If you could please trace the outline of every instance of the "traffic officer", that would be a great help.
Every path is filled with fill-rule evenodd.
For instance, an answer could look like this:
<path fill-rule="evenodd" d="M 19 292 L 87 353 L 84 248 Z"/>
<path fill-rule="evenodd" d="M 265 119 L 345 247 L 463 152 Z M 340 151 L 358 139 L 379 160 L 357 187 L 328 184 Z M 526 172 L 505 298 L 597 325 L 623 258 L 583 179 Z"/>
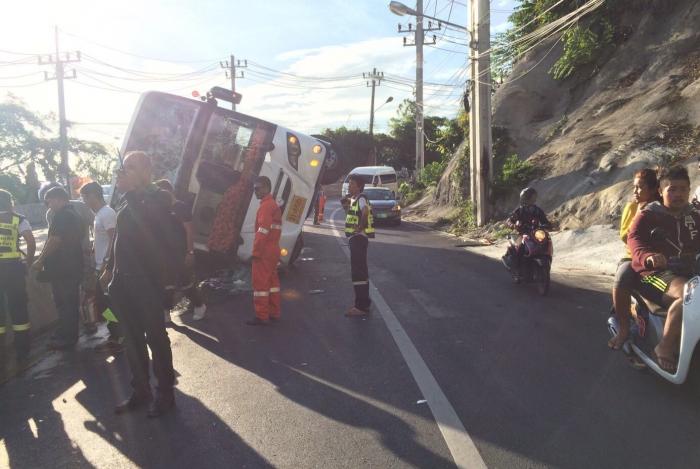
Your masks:
<path fill-rule="evenodd" d="M 375 233 L 371 208 L 368 198 L 363 193 L 365 183 L 359 175 L 349 175 L 349 183 L 348 196 L 343 201 L 343 205 L 348 207 L 346 217 L 345 233 L 348 238 L 351 256 L 351 275 L 355 293 L 355 305 L 347 312 L 345 316 L 366 316 L 369 312 L 371 301 L 369 297 L 369 280 L 367 260 L 367 251 L 370 238 L 374 238 Z"/>
<path fill-rule="evenodd" d="M 280 319 L 280 286 L 277 268 L 280 256 L 281 216 L 281 211 L 271 194 L 271 181 L 266 177 L 262 176 L 257 178 L 254 187 L 255 196 L 260 200 L 260 205 L 256 215 L 255 234 L 252 259 L 252 278 L 254 293 L 254 301 L 255 317 L 245 323 L 249 325 L 268 325 L 270 320 L 275 321 Z"/>
<path fill-rule="evenodd" d="M 14 212 L 12 195 L 8 192 L 0 188 L 0 355 L 4 356 L 5 336 L 8 313 L 12 320 L 12 327 L 18 365 L 22 367 L 28 358 L 30 346 L 29 330 L 30 326 L 27 305 L 26 278 L 27 267 L 31 267 L 34 260 L 36 245 L 31 226 L 25 217 Z M 27 250 L 26 257 L 26 266 L 21 260 L 20 237 L 24 238 Z"/>

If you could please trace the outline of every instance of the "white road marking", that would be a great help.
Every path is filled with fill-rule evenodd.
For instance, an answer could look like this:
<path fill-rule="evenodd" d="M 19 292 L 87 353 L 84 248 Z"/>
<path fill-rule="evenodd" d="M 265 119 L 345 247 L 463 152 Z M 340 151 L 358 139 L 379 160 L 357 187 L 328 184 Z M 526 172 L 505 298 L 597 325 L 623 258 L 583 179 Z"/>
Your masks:
<path fill-rule="evenodd" d="M 424 397 L 428 404 L 457 467 L 462 468 L 483 468 L 487 467 L 473 441 L 450 403 L 410 338 L 399 322 L 395 314 L 374 284 L 370 280 L 370 296 L 376 308 L 380 313 Z M 331 214 L 330 224 L 341 247 L 346 256 L 350 258 L 349 247 L 342 241 L 346 238 L 336 227 L 335 216 L 342 208 L 338 208 Z"/>

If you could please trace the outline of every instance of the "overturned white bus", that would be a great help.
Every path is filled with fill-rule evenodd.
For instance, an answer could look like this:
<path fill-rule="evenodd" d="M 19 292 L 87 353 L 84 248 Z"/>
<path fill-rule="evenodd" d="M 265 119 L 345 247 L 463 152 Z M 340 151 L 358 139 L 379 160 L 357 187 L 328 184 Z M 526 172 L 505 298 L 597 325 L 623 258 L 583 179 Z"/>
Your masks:
<path fill-rule="evenodd" d="M 272 194 L 282 208 L 281 262 L 287 264 L 294 261 L 303 246 L 302 227 L 312 208 L 312 202 L 328 165 L 337 163 L 335 155 L 331 156 L 332 150 L 328 142 L 249 116 L 219 107 L 216 99 L 231 100 L 231 92 L 222 88 L 214 88 L 205 101 L 186 98 L 159 92 L 148 92 L 142 95 L 130 123 L 122 148 L 122 154 L 138 149 L 150 154 L 154 162 L 154 176 L 167 178 L 174 183 L 177 198 L 192 208 L 195 249 L 201 253 L 215 254 L 207 257 L 230 262 L 249 260 L 252 254 L 255 217 L 259 202 L 252 194 L 255 177 L 266 176 L 272 181 Z"/>

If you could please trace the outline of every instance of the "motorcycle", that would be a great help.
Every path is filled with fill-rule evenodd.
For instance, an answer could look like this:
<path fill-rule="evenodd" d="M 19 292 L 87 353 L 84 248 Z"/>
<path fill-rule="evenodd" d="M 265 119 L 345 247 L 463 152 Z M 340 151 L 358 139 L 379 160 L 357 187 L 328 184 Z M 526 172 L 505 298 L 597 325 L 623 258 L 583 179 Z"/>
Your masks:
<path fill-rule="evenodd" d="M 530 232 L 522 235 L 521 246 L 523 250 L 519 269 L 514 266 L 517 248 L 518 236 L 508 234 L 509 247 L 508 252 L 504 258 L 504 264 L 511 274 L 515 283 L 537 283 L 539 295 L 547 296 L 550 286 L 550 275 L 553 252 L 553 245 L 548 231 L 534 220 L 531 224 L 533 228 Z"/>
<path fill-rule="evenodd" d="M 694 353 L 700 337 L 700 295 L 697 291 L 700 284 L 700 256 L 681 256 L 682 249 L 670 240 L 662 230 L 657 228 L 651 231 L 651 240 L 669 243 L 680 252 L 678 256 L 668 258 L 668 270 L 691 279 L 684 285 L 683 300 L 682 333 L 676 370 L 672 373 L 664 370 L 655 361 L 653 352 L 663 335 L 664 326 L 667 315 L 667 309 L 646 300 L 637 292 L 632 293 L 632 302 L 636 318 L 631 323 L 629 338 L 621 349 L 629 358 L 634 368 L 639 369 L 648 368 L 663 378 L 675 384 L 682 384 L 688 379 L 692 366 L 700 366 L 700 360 L 693 361 Z M 619 330 L 618 322 L 613 310 L 608 320 L 608 330 L 613 338 Z M 700 377 L 700 368 L 693 375 Z"/>

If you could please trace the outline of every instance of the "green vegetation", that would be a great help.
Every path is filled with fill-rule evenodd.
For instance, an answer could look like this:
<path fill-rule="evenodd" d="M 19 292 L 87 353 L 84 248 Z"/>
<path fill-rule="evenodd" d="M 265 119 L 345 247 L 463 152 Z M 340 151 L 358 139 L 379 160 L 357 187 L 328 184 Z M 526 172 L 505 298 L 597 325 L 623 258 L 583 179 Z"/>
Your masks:
<path fill-rule="evenodd" d="M 460 235 L 476 228 L 476 222 L 474 212 L 474 207 L 471 200 L 466 200 L 460 207 L 458 211 L 451 221 L 453 221 L 449 231 L 454 234 Z"/>
<path fill-rule="evenodd" d="M 11 192 L 18 203 L 37 202 L 37 192 L 39 185 L 39 174 L 43 180 L 55 181 L 59 173 L 60 165 L 60 147 L 57 135 L 55 117 L 50 115 L 44 116 L 29 110 L 21 100 L 11 96 L 4 102 L 0 103 L 0 187 Z M 79 171 L 100 182 L 108 182 L 111 177 L 111 168 L 112 160 L 106 148 L 100 143 L 72 138 L 68 139 L 68 150 L 74 166 Z"/>
<path fill-rule="evenodd" d="M 426 186 L 436 186 L 438 183 L 447 166 L 447 161 L 436 161 L 429 164 L 424 167 L 420 172 L 418 178 L 419 182 Z"/>
<path fill-rule="evenodd" d="M 563 53 L 549 71 L 554 78 L 560 80 L 567 78 L 582 67 L 593 64 L 602 56 L 602 52 L 613 43 L 620 27 L 618 23 L 624 11 L 631 7 L 638 7 L 642 0 L 616 0 L 609 1 L 568 28 L 562 35 Z M 497 35 L 494 42 L 493 67 L 495 77 L 503 77 L 511 72 L 513 64 L 536 43 L 531 40 L 520 41 L 523 37 L 581 7 L 586 0 L 575 0 L 563 2 L 555 7 L 557 0 L 521 0 L 509 18 L 513 26 L 510 30 Z"/>
<path fill-rule="evenodd" d="M 420 183 L 416 183 L 402 182 L 399 186 L 399 192 L 401 196 L 401 206 L 408 206 L 418 201 L 423 195 L 425 190 L 425 186 Z"/>
<path fill-rule="evenodd" d="M 564 45 L 564 51 L 562 55 L 549 71 L 554 78 L 560 80 L 569 77 L 578 67 L 592 63 L 598 58 L 601 51 L 612 43 L 613 31 L 613 26 L 606 18 L 599 21 L 598 28 L 576 26 L 566 32 L 563 37 Z M 600 32 L 595 32 L 596 28 Z"/>
<path fill-rule="evenodd" d="M 498 175 L 494 178 L 493 191 L 494 198 L 498 198 L 506 196 L 514 191 L 519 191 L 540 174 L 540 170 L 533 164 L 527 160 L 521 161 L 518 156 L 514 154 L 508 157 L 505 161 Z"/>
<path fill-rule="evenodd" d="M 408 169 L 415 169 L 416 151 L 415 110 L 416 111 L 415 101 L 404 100 L 398 107 L 395 117 L 389 120 L 389 134 L 379 133 L 370 138 L 369 131 L 362 129 L 350 129 L 344 126 L 334 129 L 326 129 L 321 135 L 332 142 L 336 150 L 344 158 L 344 167 L 342 173 L 348 173 L 353 167 L 369 164 L 373 149 L 376 153 L 378 163 L 391 166 L 397 169 L 404 167 Z M 424 116 L 425 148 L 425 160 L 426 168 L 433 163 L 441 164 L 448 160 L 464 139 L 468 128 L 468 118 L 464 112 L 453 119 L 436 116 Z M 428 177 L 433 178 L 436 167 L 432 167 Z"/>

